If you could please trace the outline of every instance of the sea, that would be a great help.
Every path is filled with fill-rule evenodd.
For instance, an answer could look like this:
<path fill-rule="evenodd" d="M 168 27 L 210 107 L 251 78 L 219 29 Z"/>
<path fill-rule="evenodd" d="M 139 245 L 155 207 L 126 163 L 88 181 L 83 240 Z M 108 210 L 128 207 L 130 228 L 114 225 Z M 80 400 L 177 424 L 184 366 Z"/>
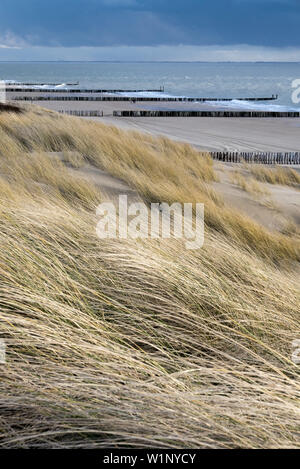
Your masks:
<path fill-rule="evenodd" d="M 292 101 L 292 94 L 299 88 L 300 97 L 300 63 L 274 63 L 266 62 L 252 63 L 173 62 L 39 62 L 0 62 L 0 80 L 19 82 L 42 83 L 57 83 L 61 87 L 70 82 L 79 82 L 81 87 L 90 88 L 135 90 L 136 89 L 158 89 L 164 86 L 164 92 L 158 95 L 173 96 L 216 98 L 232 98 L 232 101 L 222 103 L 229 108 L 256 109 L 282 111 L 295 110 L 300 111 L 300 99 L 298 104 Z M 268 97 L 274 94 L 279 96 L 277 101 L 255 103 L 247 102 L 245 98 L 258 97 Z M 139 95 L 146 95 L 157 96 L 155 92 L 142 93 Z"/>

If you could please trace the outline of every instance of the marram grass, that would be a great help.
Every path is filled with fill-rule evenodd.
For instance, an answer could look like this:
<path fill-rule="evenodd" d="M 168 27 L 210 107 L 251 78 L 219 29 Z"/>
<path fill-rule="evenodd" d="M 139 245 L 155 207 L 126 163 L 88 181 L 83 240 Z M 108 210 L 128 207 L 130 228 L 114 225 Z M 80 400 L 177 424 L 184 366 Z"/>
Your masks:
<path fill-rule="evenodd" d="M 137 133 L 126 133 L 112 127 L 38 110 L 18 115 L 4 114 L 0 116 L 0 328 L 7 345 L 7 363 L 0 366 L 0 446 L 4 448 L 99 448 L 103 447 L 194 448 L 299 448 L 299 368 L 291 359 L 291 344 L 299 335 L 299 249 L 296 238 L 269 232 L 226 206 L 209 185 L 215 178 L 212 162 L 186 145 L 176 144 L 164 138 L 157 139 Z M 124 179 L 139 191 L 146 201 L 206 201 L 208 216 L 204 249 L 187 252 L 183 242 L 175 240 L 149 241 L 100 241 L 95 234 L 96 219 L 95 209 L 101 198 L 100 191 L 85 180 L 74 177 L 57 158 L 49 158 L 48 151 L 77 152 L 87 161 Z M 76 156 L 75 166 L 83 164 L 80 156 Z"/>

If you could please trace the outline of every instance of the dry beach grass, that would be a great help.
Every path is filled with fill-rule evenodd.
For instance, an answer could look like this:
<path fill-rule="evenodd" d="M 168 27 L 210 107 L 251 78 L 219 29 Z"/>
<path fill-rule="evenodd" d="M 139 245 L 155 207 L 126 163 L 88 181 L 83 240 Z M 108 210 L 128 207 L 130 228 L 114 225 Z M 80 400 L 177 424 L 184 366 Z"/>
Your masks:
<path fill-rule="evenodd" d="M 287 168 L 272 168 L 272 169 L 261 167 L 261 165 L 253 165 L 249 168 L 252 174 L 258 181 L 265 182 L 272 184 L 277 184 L 290 186 L 294 186 L 300 188 L 300 174 L 293 169 Z"/>
<path fill-rule="evenodd" d="M 299 447 L 299 367 L 291 360 L 291 344 L 299 336 L 299 237 L 271 232 L 227 206 L 210 185 L 217 179 L 210 156 L 196 152 L 190 146 L 132 132 L 128 133 L 98 123 L 60 116 L 52 112 L 30 108 L 24 114 L 0 114 L 0 279 L 0 335 L 7 343 L 7 363 L 0 366 L 0 446 L 6 448 L 98 448 L 102 447 L 251 448 Z M 88 163 L 126 181 L 148 202 L 204 202 L 206 209 L 206 238 L 204 247 L 198 251 L 187 251 L 181 240 L 152 240 L 102 241 L 97 238 L 95 208 L 103 196 L 98 188 L 73 174 L 59 158 L 49 156 L 49 152 L 63 152 L 66 161 L 76 169 Z"/>

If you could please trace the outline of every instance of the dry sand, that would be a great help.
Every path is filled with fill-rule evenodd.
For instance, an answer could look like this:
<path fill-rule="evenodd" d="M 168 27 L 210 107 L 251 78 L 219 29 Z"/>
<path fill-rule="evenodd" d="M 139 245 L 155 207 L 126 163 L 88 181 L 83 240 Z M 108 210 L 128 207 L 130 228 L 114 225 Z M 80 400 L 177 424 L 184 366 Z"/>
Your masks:
<path fill-rule="evenodd" d="M 260 194 L 254 194 L 247 192 L 242 189 L 232 181 L 232 173 L 237 170 L 247 179 L 247 174 L 242 165 L 231 163 L 223 163 L 215 162 L 215 169 L 220 181 L 213 184 L 215 190 L 222 195 L 226 205 L 238 210 L 269 229 L 281 231 L 291 222 L 300 225 L 300 188 L 289 187 L 264 183 L 260 183 L 261 187 L 266 190 L 266 195 Z"/>
<path fill-rule="evenodd" d="M 75 169 L 71 164 L 65 161 L 63 152 L 48 152 L 49 157 L 58 157 L 68 168 L 71 173 L 75 176 L 86 179 L 89 182 L 99 188 L 105 200 L 111 200 L 116 202 L 120 195 L 127 195 L 129 203 L 137 202 L 141 202 L 141 199 L 138 193 L 125 182 L 117 178 L 106 171 L 99 169 L 92 165 L 87 163 Z"/>

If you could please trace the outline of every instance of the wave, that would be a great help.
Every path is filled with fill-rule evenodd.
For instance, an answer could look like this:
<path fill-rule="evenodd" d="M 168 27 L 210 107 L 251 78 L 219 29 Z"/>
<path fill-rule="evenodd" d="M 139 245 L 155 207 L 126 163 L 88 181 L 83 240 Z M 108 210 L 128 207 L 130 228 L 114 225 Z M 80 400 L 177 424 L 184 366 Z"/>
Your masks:
<path fill-rule="evenodd" d="M 252 110 L 262 111 L 289 112 L 299 112 L 300 108 L 291 106 L 276 104 L 269 102 L 255 102 L 251 101 L 234 99 L 230 101 L 211 101 L 208 99 L 205 103 L 212 107 L 220 109 Z M 139 92 L 125 92 L 105 93 L 109 96 L 124 96 L 132 98 L 144 97 L 153 98 L 187 98 L 187 95 L 178 95 L 170 93 L 150 91 L 141 91 Z M 31 85 L 25 85 L 21 82 L 16 80 L 2 80 L 7 85 L 21 86 L 23 88 L 33 88 L 39 90 L 53 90 L 57 89 L 62 90 L 68 90 L 71 88 L 65 83 L 59 83 L 55 85 L 43 85 L 39 84 Z M 197 104 L 196 100 L 193 104 Z"/>
<path fill-rule="evenodd" d="M 21 87 L 25 89 L 27 88 L 34 89 L 41 89 L 45 90 L 60 89 L 69 89 L 69 87 L 64 83 L 59 84 L 55 85 L 46 85 L 48 84 L 43 85 L 39 84 L 34 85 L 26 85 L 21 82 L 14 80 L 3 80 L 3 82 L 7 85 L 14 85 L 17 87 Z"/>
<path fill-rule="evenodd" d="M 170 94 L 161 92 L 151 92 L 143 91 L 141 92 L 124 92 L 112 93 L 108 93 L 111 95 L 120 96 L 133 97 L 131 98 L 140 97 L 159 98 L 159 97 L 164 98 L 173 98 L 174 96 Z M 176 97 L 180 97 L 178 96 L 176 96 Z"/>
<path fill-rule="evenodd" d="M 212 106 L 233 109 L 254 110 L 281 112 L 299 112 L 300 108 L 294 107 L 275 104 L 268 104 L 256 102 L 241 100 L 235 100 L 229 101 L 205 101 Z"/>

